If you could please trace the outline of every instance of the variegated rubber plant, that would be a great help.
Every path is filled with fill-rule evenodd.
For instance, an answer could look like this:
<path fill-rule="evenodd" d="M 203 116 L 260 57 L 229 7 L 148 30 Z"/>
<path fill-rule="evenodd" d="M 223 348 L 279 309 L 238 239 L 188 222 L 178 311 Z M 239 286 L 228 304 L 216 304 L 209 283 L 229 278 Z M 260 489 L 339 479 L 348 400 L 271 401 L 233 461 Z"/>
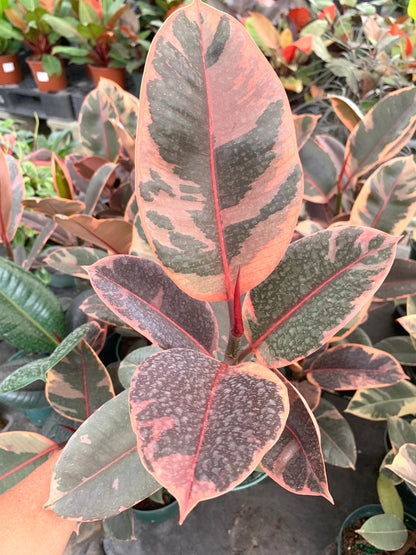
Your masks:
<path fill-rule="evenodd" d="M 276 482 L 293 493 L 331 497 L 328 489 L 318 423 L 302 392 L 316 405 L 322 388 L 335 389 L 386 386 L 406 378 L 395 358 L 370 347 L 340 346 L 320 354 L 309 368 L 300 362 L 318 350 L 366 307 L 390 270 L 398 238 L 368 227 L 348 225 L 324 230 L 291 243 L 303 198 L 303 182 L 293 121 L 284 89 L 270 65 L 237 21 L 199 1 L 171 14 L 152 43 L 143 77 L 136 145 L 136 198 L 139 209 L 131 254 L 117 254 L 101 259 L 86 269 L 96 293 L 118 318 L 146 337 L 153 346 L 131 353 L 123 381 L 126 389 L 88 416 L 68 442 L 55 466 L 48 508 L 64 518 L 88 521 L 115 517 L 163 486 L 179 501 L 181 523 L 198 502 L 222 495 L 244 480 L 259 465 Z M 143 245 L 142 228 L 154 260 L 135 256 L 137 244 Z"/>

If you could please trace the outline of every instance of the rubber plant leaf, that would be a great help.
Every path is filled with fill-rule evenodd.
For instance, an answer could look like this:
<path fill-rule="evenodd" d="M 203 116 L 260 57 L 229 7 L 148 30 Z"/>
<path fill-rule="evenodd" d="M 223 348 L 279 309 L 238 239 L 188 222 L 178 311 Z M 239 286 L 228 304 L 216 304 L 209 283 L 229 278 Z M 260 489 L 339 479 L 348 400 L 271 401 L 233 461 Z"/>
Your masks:
<path fill-rule="evenodd" d="M 92 215 L 101 196 L 106 187 L 111 187 L 114 183 L 116 179 L 116 171 L 117 165 L 113 163 L 106 163 L 99 167 L 93 175 L 88 185 L 85 196 L 85 213 L 91 215 Z"/>
<path fill-rule="evenodd" d="M 88 268 L 91 284 L 102 301 L 122 320 L 155 344 L 165 349 L 175 347 L 195 349 L 210 355 L 216 350 L 218 342 L 218 330 L 212 310 L 207 303 L 190 297 L 175 285 L 165 273 L 159 264 L 153 261 L 132 256 L 115 256 L 108 257 Z"/>
<path fill-rule="evenodd" d="M 387 301 L 407 298 L 410 296 L 416 295 L 416 261 L 403 258 L 396 258 L 393 263 L 391 268 L 385 280 L 382 285 L 376 293 L 375 300 L 380 301 Z"/>
<path fill-rule="evenodd" d="M 281 367 L 308 355 L 325 343 L 370 300 L 386 276 L 394 258 L 395 248 L 398 239 L 372 229 L 356 226 L 322 231 L 299 240 L 291 244 L 280 264 L 265 281 L 254 289 L 245 297 L 243 308 L 246 335 L 250 345 L 241 355 L 241 359 L 253 351 L 266 365 Z"/>
<path fill-rule="evenodd" d="M 68 441 L 54 469 L 50 496 L 47 506 L 57 514 L 65 518 L 71 518 L 82 521 L 90 521 L 109 518 L 136 504 L 159 489 L 160 485 L 144 468 L 138 455 L 136 436 L 131 428 L 128 401 L 128 392 L 124 391 L 97 410 L 78 429 Z M 100 457 L 95 456 L 99 449 Z M 102 449 L 103 443 L 107 449 Z"/>
<path fill-rule="evenodd" d="M 129 396 L 133 428 L 137 434 L 138 448 L 145 466 L 154 476 L 178 500 L 180 511 L 180 524 L 198 502 L 219 496 L 240 483 L 257 467 L 263 457 L 278 439 L 284 428 L 289 408 L 286 386 L 274 372 L 259 364 L 250 361 L 233 367 L 196 351 L 187 349 L 171 349 L 151 356 L 140 365 L 133 377 Z"/>
<path fill-rule="evenodd" d="M 59 345 L 59 337 L 65 337 L 65 328 L 64 313 L 58 300 L 52 292 L 39 281 L 36 277 L 10 261 L 0 258 L 0 296 L 2 308 L 0 318 L 0 335 L 3 339 L 21 349 L 47 353 L 52 351 Z"/>
<path fill-rule="evenodd" d="M 340 120 L 347 128 L 351 132 L 359 122 L 363 119 L 363 115 L 360 109 L 353 101 L 346 97 L 338 95 L 328 95 L 329 100 L 331 101 L 332 107 L 337 116 Z"/>
<path fill-rule="evenodd" d="M 337 184 L 337 173 L 336 168 L 329 154 L 323 149 L 319 145 L 316 141 L 309 139 L 302 148 L 300 152 L 300 158 L 304 174 L 304 198 L 309 201 L 322 204 L 326 204 L 335 193 Z"/>
<path fill-rule="evenodd" d="M 387 425 L 388 437 L 394 451 L 397 452 L 402 445 L 406 443 L 411 443 L 416 444 L 416 419 L 414 419 L 410 422 L 407 422 L 405 419 L 397 417 L 389 417 L 387 421 Z"/>
<path fill-rule="evenodd" d="M 294 493 L 304 495 L 320 495 L 332 502 L 332 498 L 329 492 L 324 462 L 321 449 L 319 428 L 314 416 L 306 402 L 296 388 L 292 385 L 286 379 L 282 378 L 287 387 L 290 405 L 290 409 L 285 428 L 277 443 L 266 453 L 261 462 L 261 466 L 266 473 L 282 487 Z"/>
<path fill-rule="evenodd" d="M 44 258 L 44 262 L 50 267 L 62 273 L 89 280 L 88 273 L 84 268 L 84 266 L 89 266 L 106 256 L 106 252 L 104 250 L 87 247 L 64 247 L 56 250 Z"/>
<path fill-rule="evenodd" d="M 101 157 L 110 162 L 115 162 L 118 158 L 120 150 L 120 145 L 117 134 L 113 126 L 109 120 L 117 117 L 117 111 L 113 102 L 102 90 L 94 89 L 86 97 L 81 107 L 79 118 L 80 134 L 80 139 L 83 150 L 88 155 Z"/>
<path fill-rule="evenodd" d="M 377 491 L 380 503 L 385 513 L 395 514 L 403 522 L 404 512 L 403 503 L 393 481 L 380 471 L 377 481 Z M 414 471 L 416 471 L 415 467 Z"/>
<path fill-rule="evenodd" d="M 375 347 L 389 353 L 398 360 L 401 365 L 416 366 L 416 351 L 411 338 L 406 336 L 394 336 L 389 338 L 384 339 L 375 345 Z"/>
<path fill-rule="evenodd" d="M 133 331 L 131 327 L 129 326 L 122 320 L 110 309 L 101 300 L 96 293 L 91 293 L 88 297 L 84 299 L 79 308 L 89 317 L 100 321 L 109 325 Z"/>
<path fill-rule="evenodd" d="M 373 389 L 357 390 L 344 411 L 366 419 L 373 420 L 385 420 L 390 416 L 402 416 L 408 414 L 413 414 L 416 410 L 416 386 L 406 381 L 402 381 L 394 385 L 387 387 Z"/>
<path fill-rule="evenodd" d="M 121 123 L 128 133 L 133 139 L 136 137 L 137 123 L 139 108 L 139 99 L 126 91 L 115 82 L 105 78 L 101 78 L 98 85 L 98 90 L 102 91 L 110 98 L 116 107 L 118 118 Z"/>
<path fill-rule="evenodd" d="M 0 182 L 0 242 L 6 243 L 10 243 L 16 232 L 19 224 L 23 209 L 21 203 L 24 197 L 24 183 L 20 168 L 17 162 L 12 156 L 5 154 L 0 150 L 0 172 L 1 177 Z"/>
<path fill-rule="evenodd" d="M 103 530 L 106 536 L 117 540 L 128 541 L 138 539 L 134 534 L 134 525 L 135 519 L 133 509 L 128 509 L 113 517 L 103 520 Z"/>
<path fill-rule="evenodd" d="M 84 421 L 96 410 L 115 395 L 110 375 L 98 356 L 85 340 L 81 339 L 79 345 L 57 364 L 47 372 L 45 392 L 48 401 L 55 411 L 67 418 L 77 421 Z"/>
<path fill-rule="evenodd" d="M 46 373 L 57 364 L 78 345 L 82 338 L 86 335 L 92 325 L 89 322 L 75 329 L 60 343 L 49 357 L 38 359 L 23 365 L 7 376 L 0 384 L 0 393 L 5 393 L 11 391 L 15 391 L 24 387 L 37 380 L 41 380 L 46 382 Z"/>
<path fill-rule="evenodd" d="M 392 92 L 375 104 L 355 127 L 348 138 L 346 146 L 346 172 L 349 177 L 362 175 L 382 163 L 390 159 L 400 152 L 414 133 L 416 122 L 416 89 L 412 86 Z"/>
<path fill-rule="evenodd" d="M 314 413 L 320 428 L 322 450 L 325 462 L 339 467 L 355 469 L 357 454 L 355 439 L 350 426 L 347 421 L 342 415 L 330 402 L 325 399 L 321 398 L 320 402 Z"/>
<path fill-rule="evenodd" d="M 385 466 L 392 471 L 406 482 L 415 487 L 416 487 L 416 443 L 408 443 L 401 446 L 398 451 L 391 464 Z"/>
<path fill-rule="evenodd" d="M 50 511 L 44 509 L 43 506 L 48 495 L 53 468 L 59 454 L 55 452 L 47 461 L 7 492 L 0 496 L 0 513 L 8 517 L 3 519 L 1 527 L 2 535 L 2 552 L 6 554 L 39 553 L 48 553 L 48 555 L 62 555 L 72 533 L 77 526 L 77 522 L 61 519 Z M 24 513 L 25 518 L 21 518 Z"/>
<path fill-rule="evenodd" d="M 355 201 L 351 212 L 350 223 L 372 227 L 399 237 L 408 226 L 416 210 L 416 166 L 412 155 L 393 159 L 379 167 L 365 182 L 358 196 Z"/>
<path fill-rule="evenodd" d="M 293 115 L 296 136 L 298 148 L 299 152 L 311 136 L 316 127 L 317 123 L 321 116 L 317 115 L 309 114 L 304 114 L 300 115 Z"/>
<path fill-rule="evenodd" d="M 392 385 L 407 378 L 402 368 L 396 359 L 391 355 L 375 348 L 352 344 L 346 344 L 337 346 L 324 352 L 317 357 L 307 371 L 307 379 L 328 391 L 339 390 L 365 389 Z"/>
<path fill-rule="evenodd" d="M 51 162 L 51 167 L 53 183 L 54 187 L 60 198 L 69 199 L 74 200 L 74 191 L 72 182 L 69 171 L 64 162 L 53 151 Z"/>
<path fill-rule="evenodd" d="M 408 534 L 406 527 L 402 521 L 395 514 L 379 514 L 370 518 L 358 529 L 355 531 L 358 533 L 373 545 L 379 549 L 391 551 L 398 550 L 405 544 Z"/>
<path fill-rule="evenodd" d="M 136 185 L 141 218 L 146 235 L 158 259 L 171 279 L 189 295 L 202 300 L 215 301 L 232 299 L 238 270 L 242 294 L 262 281 L 278 263 L 289 244 L 299 213 L 302 197 L 302 180 L 293 121 L 285 92 L 275 72 L 236 19 L 196 0 L 191 5 L 175 11 L 167 20 L 151 44 L 142 81 L 136 152 Z"/>
<path fill-rule="evenodd" d="M 111 254 L 121 254 L 129 252 L 132 238 L 132 224 L 124 220 L 111 218 L 100 220 L 86 214 L 76 214 L 71 216 L 58 215 L 54 217 L 55 222 L 65 230 L 88 242 L 96 246 L 104 249 Z"/>
<path fill-rule="evenodd" d="M 86 207 L 83 201 L 53 197 L 48 197 L 46 198 L 27 198 L 22 201 L 23 207 L 49 216 L 62 215 L 68 216 L 79 213 Z"/>
<path fill-rule="evenodd" d="M 18 483 L 44 462 L 58 449 L 58 445 L 49 439 L 37 433 L 31 432 L 20 432 L 13 431 L 0 434 L 0 495 Z"/>

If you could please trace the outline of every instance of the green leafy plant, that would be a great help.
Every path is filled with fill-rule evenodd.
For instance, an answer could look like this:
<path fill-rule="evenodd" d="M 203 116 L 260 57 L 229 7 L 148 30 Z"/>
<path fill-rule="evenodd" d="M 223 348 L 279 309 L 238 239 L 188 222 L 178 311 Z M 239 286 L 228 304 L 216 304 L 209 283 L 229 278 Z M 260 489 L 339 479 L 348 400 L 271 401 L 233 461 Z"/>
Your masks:
<path fill-rule="evenodd" d="M 22 44 L 22 36 L 19 30 L 15 29 L 10 23 L 5 14 L 5 9 L 9 8 L 10 6 L 9 0 L 2 0 L 0 3 L 0 55 L 13 54 L 19 51 Z"/>
<path fill-rule="evenodd" d="M 151 344 L 126 357 L 121 379 L 126 389 L 93 411 L 84 411 L 88 396 L 78 387 L 68 388 L 65 368 L 44 376 L 47 389 L 56 385 L 54 407 L 68 415 L 76 401 L 80 426 L 67 443 L 54 470 L 48 507 L 64 518 L 86 521 L 113 518 L 164 486 L 179 502 L 181 523 L 198 502 L 224 494 L 247 478 L 259 465 L 278 484 L 294 493 L 320 495 L 330 500 L 318 426 L 341 420 L 325 402 L 319 402 L 321 390 L 385 387 L 402 382 L 405 376 L 395 358 L 375 348 L 349 344 L 318 352 L 365 309 L 384 280 L 393 261 L 397 238 L 375 229 L 355 225 L 328 229 L 291 243 L 303 200 L 302 175 L 294 124 L 285 92 L 276 74 L 236 20 L 197 1 L 171 15 L 153 41 L 145 67 L 137 129 L 135 195 L 126 207 L 126 214 L 135 218 L 131 253 L 147 245 L 148 258 L 131 254 L 112 254 L 85 268 L 99 301 L 88 299 L 83 306 L 88 315 L 134 329 Z M 131 153 L 130 135 L 114 124 L 118 103 L 101 90 L 86 100 L 80 128 L 93 159 L 104 146 L 102 158 L 117 161 L 121 148 Z M 21 458 L 22 447 L 9 450 L 8 466 L 0 481 L 5 491 L 31 470 L 24 460 L 34 459 L 33 451 Z M 103 117 L 98 123 L 87 116 L 99 96 Z M 3 392 L 23 378 L 26 372 L 19 371 L 1 386 Z M 40 444 L 36 460 L 51 451 Z M 91 120 L 101 127 L 101 137 L 91 127 Z M 87 239 L 97 236 L 97 221 Z M 87 213 L 76 224 L 85 227 Z M 115 146 L 109 137 L 124 139 Z M 84 171 L 93 160 L 83 159 Z M 61 226 L 66 218 L 54 216 Z M 62 257 L 70 261 L 68 248 Z"/>

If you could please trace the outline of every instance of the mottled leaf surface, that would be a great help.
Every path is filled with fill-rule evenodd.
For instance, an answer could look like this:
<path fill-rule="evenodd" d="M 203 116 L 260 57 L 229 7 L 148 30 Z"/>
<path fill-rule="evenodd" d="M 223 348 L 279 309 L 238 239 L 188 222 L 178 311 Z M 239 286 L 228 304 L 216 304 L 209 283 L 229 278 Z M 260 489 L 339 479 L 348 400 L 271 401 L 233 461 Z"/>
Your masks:
<path fill-rule="evenodd" d="M 375 345 L 376 348 L 388 352 L 402 364 L 409 366 L 416 366 L 416 351 L 410 337 L 402 336 L 394 336 L 389 338 L 384 339 Z"/>
<path fill-rule="evenodd" d="M 410 422 L 407 422 L 406 419 L 397 417 L 388 417 L 387 423 L 388 437 L 395 452 L 397 452 L 402 445 L 406 443 L 412 443 L 416 444 L 416 419 L 414 419 Z"/>
<path fill-rule="evenodd" d="M 108 254 L 103 250 L 86 247 L 64 247 L 54 251 L 43 260 L 49 266 L 63 273 L 88 280 L 88 272 L 82 267 L 91 265 L 106 256 Z"/>
<path fill-rule="evenodd" d="M 7 156 L 1 148 L 0 151 L 0 170 L 1 174 L 0 185 L 0 241 L 9 240 L 8 235 L 8 229 L 10 224 L 12 200 L 12 191 L 11 182 L 8 165 Z"/>
<path fill-rule="evenodd" d="M 352 208 L 350 222 L 354 224 L 372 227 L 397 236 L 402 234 L 409 224 L 416 210 L 416 166 L 412 155 L 393 159 L 379 167 L 365 182 Z"/>
<path fill-rule="evenodd" d="M 397 239 L 378 231 L 356 226 L 321 231 L 291 244 L 280 264 L 265 281 L 254 289 L 245 297 L 243 308 L 246 334 L 250 344 L 249 350 L 253 351 L 268 365 L 282 366 L 306 356 L 325 343 L 369 301 L 386 276 L 393 259 Z M 242 356 L 249 354 L 247 349 Z"/>
<path fill-rule="evenodd" d="M 59 413 L 68 418 L 78 421 L 83 421 L 107 401 L 114 397 L 114 390 L 111 379 L 105 367 L 94 351 L 85 340 L 81 340 L 79 346 L 71 352 L 48 372 L 45 393 L 49 403 Z"/>
<path fill-rule="evenodd" d="M 117 317 L 115 313 L 106 306 L 103 301 L 99 298 L 97 294 L 92 292 L 80 305 L 80 309 L 84 312 L 90 317 L 96 319 L 109 325 L 120 327 L 131 330 L 130 326 L 126 325 L 124 321 Z"/>
<path fill-rule="evenodd" d="M 123 359 L 120 363 L 118 369 L 118 377 L 120 382 L 127 390 L 130 386 L 131 380 L 138 365 L 142 363 L 147 357 L 161 351 L 159 347 L 153 345 L 149 345 L 132 351 L 127 355 Z"/>
<path fill-rule="evenodd" d="M 116 178 L 116 172 L 117 164 L 111 163 L 106 163 L 99 167 L 92 177 L 88 185 L 85 196 L 85 214 L 92 215 L 105 187 L 113 185 Z"/>
<path fill-rule="evenodd" d="M 302 148 L 300 152 L 300 158 L 304 174 L 304 198 L 309 201 L 322 204 L 326 204 L 336 191 L 337 179 L 337 173 L 336 168 L 329 154 L 323 149 L 319 145 L 316 141 L 309 139 Z"/>
<path fill-rule="evenodd" d="M 393 263 L 391 269 L 382 285 L 377 292 L 374 298 L 379 301 L 384 301 L 402 299 L 416 294 L 416 261 L 402 258 L 396 258 Z"/>
<path fill-rule="evenodd" d="M 118 117 L 123 126 L 132 138 L 135 138 L 137 125 L 137 121 L 139 109 L 139 99 L 125 90 L 113 81 L 105 78 L 100 78 L 98 90 L 103 91 L 112 101 L 116 109 Z"/>
<path fill-rule="evenodd" d="M 413 134 L 416 122 L 416 89 L 413 86 L 397 90 L 387 95 L 374 105 L 356 126 L 347 140 L 346 151 L 346 171 L 348 176 L 358 176 L 363 174 L 381 163 L 395 156 L 406 144 Z"/>
<path fill-rule="evenodd" d="M 393 461 L 387 468 L 389 469 L 412 486 L 416 487 L 416 443 L 409 443 L 401 446 Z"/>
<path fill-rule="evenodd" d="M 414 413 L 416 410 L 416 386 L 406 381 L 402 381 L 392 386 L 381 388 L 365 390 L 358 390 L 354 395 L 344 411 L 366 419 L 373 420 L 384 420 L 391 416 L 401 416 Z"/>
<path fill-rule="evenodd" d="M 407 377 L 397 360 L 389 354 L 372 347 L 366 347 L 359 345 L 348 344 L 337 346 L 324 352 L 316 358 L 307 373 L 308 379 L 326 390 L 344 390 L 359 389 L 389 386 L 403 380 Z"/>
<path fill-rule="evenodd" d="M 5 393 L 9 391 L 14 391 L 22 388 L 37 380 L 41 380 L 46 381 L 46 375 L 49 370 L 61 360 L 71 351 L 72 351 L 89 330 L 91 324 L 84 324 L 73 331 L 60 343 L 49 357 L 38 359 L 23 365 L 7 376 L 0 384 L 0 393 Z"/>
<path fill-rule="evenodd" d="M 109 518 L 134 505 L 161 487 L 144 468 L 137 452 L 136 437 L 131 427 L 128 404 L 128 393 L 126 390 L 93 413 L 80 427 L 70 439 L 55 467 L 51 487 L 51 492 L 48 505 L 59 516 L 85 521 Z M 72 463 L 76 460 L 77 464 Z"/>
<path fill-rule="evenodd" d="M 111 253 L 121 254 L 129 252 L 132 236 L 132 225 L 128 222 L 124 220 L 111 218 L 100 220 L 85 214 L 79 214 L 68 217 L 64 216 L 55 216 L 55 222 L 67 231 L 86 241 L 91 243 L 96 246 L 104 249 Z"/>
<path fill-rule="evenodd" d="M 85 206 L 83 202 L 76 200 L 52 197 L 46 198 L 27 198 L 22 201 L 22 205 L 26 208 L 49 216 L 53 216 L 57 214 L 68 215 L 76 214 L 82 211 Z"/>
<path fill-rule="evenodd" d="M 285 428 L 279 439 L 263 458 L 260 465 L 266 473 L 282 487 L 297 494 L 306 495 L 321 495 L 332 502 L 332 497 L 329 493 L 324 462 L 321 449 L 319 427 L 309 407 L 296 388 L 283 378 L 288 390 L 290 409 Z"/>
<path fill-rule="evenodd" d="M 193 4 L 176 11 L 166 22 L 151 45 L 142 82 L 136 155 L 137 188 L 141 217 L 148 238 L 157 257 L 171 278 L 191 296 L 208 301 L 232 299 L 237 274 L 240 270 L 241 293 L 245 292 L 262 281 L 279 262 L 290 240 L 299 212 L 302 194 L 302 180 L 293 121 L 285 92 L 273 69 L 248 36 L 243 26 L 233 18 L 197 0 Z"/>
<path fill-rule="evenodd" d="M 33 432 L 19 432 L 13 431 L 0 434 L 0 495 L 18 483 L 49 458 L 58 448 L 57 444 L 45 437 Z"/>
<path fill-rule="evenodd" d="M 298 148 L 299 152 L 311 136 L 316 127 L 317 123 L 321 116 L 317 115 L 309 114 L 303 114 L 299 115 L 293 115 L 294 123 Z"/>
<path fill-rule="evenodd" d="M 314 412 L 315 417 L 319 425 L 321 433 L 321 442 L 322 450 L 325 462 L 337 466 L 345 468 L 355 468 L 357 453 L 354 436 L 350 426 L 346 420 L 342 415 L 329 401 L 321 398 L 319 405 Z"/>
<path fill-rule="evenodd" d="M 0 322 L 0 336 L 5 340 L 21 349 L 42 352 L 51 352 L 56 348 L 59 342 L 54 333 L 63 338 L 65 331 L 64 313 L 58 300 L 52 292 L 47 288 L 35 277 L 15 264 L 0 257 L 0 303 L 1 307 Z"/>
<path fill-rule="evenodd" d="M 96 292 L 103 302 L 120 318 L 134 329 L 162 348 L 185 347 L 200 350 L 208 354 L 215 351 L 218 340 L 218 331 L 212 311 L 207 303 L 192 298 L 178 288 L 166 275 L 158 263 L 133 256 L 113 256 L 98 262 L 88 269 L 91 282 Z"/>
<path fill-rule="evenodd" d="M 245 479 L 257 466 L 265 454 L 277 440 L 283 430 L 289 409 L 287 390 L 283 383 L 272 371 L 261 365 L 250 362 L 235 366 L 230 366 L 196 351 L 185 349 L 173 349 L 153 355 L 141 364 L 133 377 L 130 393 L 132 424 L 138 439 L 138 449 L 147 468 L 155 477 L 179 502 L 181 523 L 198 502 L 218 496 L 228 491 Z"/>
<path fill-rule="evenodd" d="M 1 163 L 2 173 L 2 178 L 0 182 L 1 208 L 2 213 L 1 218 L 2 234 L 5 232 L 10 242 L 12 240 L 17 230 L 23 210 L 21 203 L 24 197 L 25 192 L 24 187 L 24 182 L 19 163 L 11 155 L 5 155 Z M 10 201 L 8 191 L 10 191 L 11 197 Z"/>

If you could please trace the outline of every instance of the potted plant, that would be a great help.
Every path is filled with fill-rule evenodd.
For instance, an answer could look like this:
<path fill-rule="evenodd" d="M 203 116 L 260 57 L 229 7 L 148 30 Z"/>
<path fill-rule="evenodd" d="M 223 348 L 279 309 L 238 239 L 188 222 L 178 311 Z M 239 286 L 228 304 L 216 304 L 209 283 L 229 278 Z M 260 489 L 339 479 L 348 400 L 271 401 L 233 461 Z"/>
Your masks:
<path fill-rule="evenodd" d="M 66 79 L 62 61 L 52 53 L 52 48 L 61 41 L 61 36 L 52 29 L 48 23 L 45 16 L 55 13 L 57 17 L 63 15 L 61 2 L 48 4 L 46 9 L 38 0 L 30 1 L 16 2 L 12 0 L 9 7 L 4 9 L 6 16 L 15 29 L 19 32 L 24 44 L 32 51 L 32 55 L 28 57 L 27 61 L 39 90 L 43 92 L 55 92 L 66 87 Z"/>
<path fill-rule="evenodd" d="M 10 6 L 9 1 L 7 0 L 3 0 L 0 4 L 0 85 L 5 85 L 16 84 L 22 80 L 21 72 L 18 54 L 22 43 L 22 37 L 19 31 L 12 26 L 6 17 L 4 10 Z"/>
<path fill-rule="evenodd" d="M 92 0 L 80 0 L 75 4 L 74 13 L 65 17 L 49 16 L 47 21 L 55 30 L 70 41 L 74 45 L 66 46 L 55 46 L 53 52 L 69 59 L 71 63 L 87 64 L 87 70 L 97 86 L 101 76 L 114 81 L 124 88 L 125 84 L 125 67 L 131 57 L 130 46 L 133 39 L 120 28 L 131 29 L 130 34 L 134 34 L 134 30 L 137 29 L 138 18 L 131 6 L 123 0 L 109 3 Z"/>

